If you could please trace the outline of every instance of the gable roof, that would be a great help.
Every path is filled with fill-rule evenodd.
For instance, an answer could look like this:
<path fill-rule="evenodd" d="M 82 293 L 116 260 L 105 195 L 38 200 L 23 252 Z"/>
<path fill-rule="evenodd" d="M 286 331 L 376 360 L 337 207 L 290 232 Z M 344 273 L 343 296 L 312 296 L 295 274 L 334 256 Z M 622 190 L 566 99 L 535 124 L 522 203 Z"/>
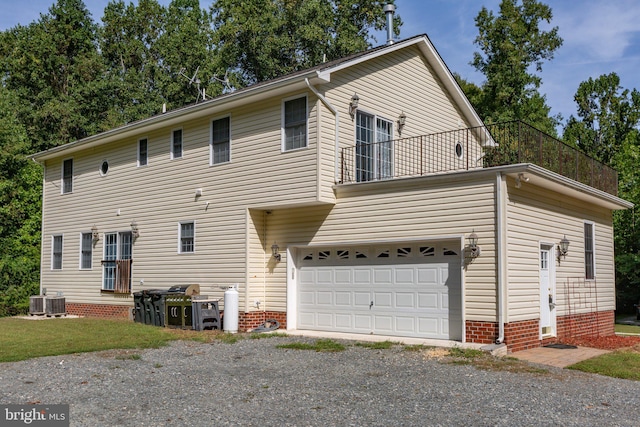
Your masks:
<path fill-rule="evenodd" d="M 156 126 L 170 126 L 175 125 L 187 119 L 193 119 L 212 114 L 210 110 L 222 105 L 227 109 L 272 96 L 280 91 L 289 91 L 297 87 L 306 87 L 306 81 L 316 84 L 330 83 L 332 73 L 411 46 L 416 46 L 429 63 L 455 103 L 473 128 L 484 125 L 457 82 L 426 34 L 423 34 L 387 45 L 381 46 L 266 81 L 255 84 L 199 103 L 186 106 L 118 127 L 107 131 L 30 155 L 33 160 L 40 162 L 56 157 L 62 153 L 68 155 L 78 150 L 93 147 L 140 134 Z"/>

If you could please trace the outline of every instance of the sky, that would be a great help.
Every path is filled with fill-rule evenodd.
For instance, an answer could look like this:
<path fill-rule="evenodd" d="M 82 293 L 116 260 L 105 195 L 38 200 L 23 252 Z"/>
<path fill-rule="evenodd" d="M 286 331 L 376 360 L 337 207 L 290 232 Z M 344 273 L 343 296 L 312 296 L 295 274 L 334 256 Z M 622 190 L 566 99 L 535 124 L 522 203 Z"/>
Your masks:
<path fill-rule="evenodd" d="M 639 73 L 640 61 L 640 0 L 540 0 L 552 8 L 553 19 L 546 29 L 557 26 L 564 42 L 551 61 L 543 63 L 541 76 L 543 83 L 540 92 L 545 95 L 552 115 L 561 114 L 565 122 L 576 110 L 573 98 L 580 83 L 588 79 L 615 72 L 620 76 L 622 88 L 640 90 Z M 500 0 L 396 0 L 396 11 L 405 23 L 401 26 L 400 40 L 420 34 L 427 34 L 450 70 L 477 84 L 482 84 L 483 76 L 470 65 L 474 52 L 479 50 L 473 42 L 478 33 L 474 19 L 483 6 L 497 14 Z M 40 13 L 46 13 L 55 0 L 30 0 L 25 2 L 13 0 L 0 0 L 0 32 L 18 25 L 26 25 L 39 19 Z M 84 0 L 95 21 L 99 21 L 109 0 Z M 386 43 L 386 32 L 375 33 L 379 45 Z M 199 0 L 202 7 L 208 7 L 210 0 Z M 168 5 L 171 0 L 159 0 L 161 4 Z"/>

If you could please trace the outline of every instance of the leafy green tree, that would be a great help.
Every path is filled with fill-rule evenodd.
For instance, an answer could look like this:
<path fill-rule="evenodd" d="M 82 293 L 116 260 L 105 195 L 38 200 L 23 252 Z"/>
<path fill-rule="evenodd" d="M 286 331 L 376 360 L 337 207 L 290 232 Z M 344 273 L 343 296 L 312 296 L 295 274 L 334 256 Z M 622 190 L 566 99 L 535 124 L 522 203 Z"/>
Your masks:
<path fill-rule="evenodd" d="M 270 79 L 367 49 L 375 40 L 368 34 L 371 29 L 381 30 L 385 27 L 385 16 L 382 7 L 388 2 L 383 0 L 358 1 L 354 0 L 335 1 L 325 0 L 255 0 L 240 2 L 232 0 L 216 0 L 211 7 L 215 32 L 214 39 L 221 67 L 234 73 L 236 86 L 242 86 Z M 397 35 L 402 22 L 398 15 L 394 19 L 394 28 Z"/>
<path fill-rule="evenodd" d="M 559 122 L 560 117 L 549 117 L 550 109 L 546 103 L 545 97 L 538 92 L 541 84 L 541 78 L 537 73 L 541 72 L 543 62 L 552 59 L 554 52 L 563 44 L 556 27 L 544 32 L 541 27 L 544 22 L 550 23 L 552 19 L 552 11 L 550 7 L 536 0 L 522 0 L 521 5 L 518 0 L 502 0 L 499 7 L 500 11 L 498 16 L 484 6 L 475 19 L 479 34 L 474 41 L 482 52 L 475 52 L 471 64 L 486 77 L 486 81 L 482 84 L 480 93 L 474 93 L 475 107 L 485 122 L 496 122 L 514 120 L 523 120 L 551 134 L 555 134 L 555 125 Z"/>
<path fill-rule="evenodd" d="M 640 201 L 640 148 L 640 93 L 636 89 L 630 90 L 621 87 L 619 77 L 615 72 L 594 79 L 590 78 L 580 84 L 574 98 L 577 104 L 577 117 L 571 116 L 566 125 L 563 136 L 566 141 L 574 144 L 589 155 L 618 170 L 619 196 L 638 205 Z M 638 303 L 640 299 L 640 220 L 633 210 L 615 212 L 614 220 L 617 300 L 619 310 L 630 311 L 633 303 Z"/>
<path fill-rule="evenodd" d="M 26 27 L 18 26 L 2 34 L 0 38 L 0 68 L 5 86 L 17 93 L 19 101 L 17 105 L 20 121 L 24 124 L 34 150 L 46 149 L 59 144 L 82 138 L 104 129 L 100 124 L 103 120 L 110 97 L 104 73 L 104 67 L 97 48 L 97 28 L 82 0 L 59 0 L 49 10 L 48 14 L 41 15 L 39 20 Z"/>
<path fill-rule="evenodd" d="M 0 315 L 15 314 L 26 309 L 29 295 L 38 294 L 38 283 L 40 260 L 40 207 L 42 174 L 39 166 L 27 160 L 26 156 L 30 149 L 26 131 L 19 121 L 15 109 L 18 97 L 0 84 Z"/>

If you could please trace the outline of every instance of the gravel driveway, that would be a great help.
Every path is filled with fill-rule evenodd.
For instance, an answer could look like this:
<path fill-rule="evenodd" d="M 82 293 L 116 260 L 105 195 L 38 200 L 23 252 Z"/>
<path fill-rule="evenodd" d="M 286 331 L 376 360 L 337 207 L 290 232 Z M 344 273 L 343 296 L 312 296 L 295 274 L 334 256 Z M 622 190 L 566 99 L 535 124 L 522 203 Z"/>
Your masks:
<path fill-rule="evenodd" d="M 404 351 L 401 345 L 387 350 L 375 350 L 355 346 L 350 341 L 346 351 L 334 353 L 281 349 L 275 346 L 288 342 L 313 340 L 300 337 L 276 337 L 268 339 L 241 340 L 234 344 L 178 341 L 160 349 L 133 351 L 139 358 L 127 358 L 132 352 L 113 351 L 43 358 L 20 362 L 0 364 L 1 403 L 70 404 L 71 426 L 366 426 L 370 425 L 393 426 L 637 426 L 640 421 L 640 383 L 552 368 L 542 374 L 483 371 L 473 367 L 449 364 L 416 351 Z"/>

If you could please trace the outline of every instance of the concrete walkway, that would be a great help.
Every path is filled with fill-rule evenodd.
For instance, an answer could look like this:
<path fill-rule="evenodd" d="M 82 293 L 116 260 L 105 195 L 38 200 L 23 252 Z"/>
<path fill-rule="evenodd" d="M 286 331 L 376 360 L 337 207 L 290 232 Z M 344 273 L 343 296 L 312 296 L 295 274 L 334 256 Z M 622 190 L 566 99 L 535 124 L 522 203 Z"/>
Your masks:
<path fill-rule="evenodd" d="M 548 365 L 556 367 L 563 368 L 587 359 L 599 356 L 611 352 L 607 350 L 584 347 L 578 347 L 574 349 L 569 348 L 565 349 L 542 347 L 516 352 L 510 355 L 515 358 L 533 363 Z"/>

